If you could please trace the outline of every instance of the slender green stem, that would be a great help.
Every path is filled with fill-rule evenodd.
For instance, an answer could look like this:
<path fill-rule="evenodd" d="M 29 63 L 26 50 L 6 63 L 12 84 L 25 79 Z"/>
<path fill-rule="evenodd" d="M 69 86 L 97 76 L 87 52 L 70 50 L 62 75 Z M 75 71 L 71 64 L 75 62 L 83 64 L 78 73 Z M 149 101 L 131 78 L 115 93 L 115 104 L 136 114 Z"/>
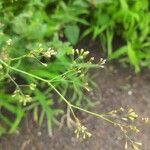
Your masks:
<path fill-rule="evenodd" d="M 52 83 L 47 80 L 35 75 L 29 73 L 19 69 L 15 68 L 11 66 L 10 66 L 2 60 L 0 60 L 0 61 L 4 66 L 8 67 L 8 68 L 21 73 L 29 76 L 42 81 L 47 83 L 60 97 L 69 107 L 71 110 L 76 121 L 77 119 L 77 117 L 75 115 L 73 110 L 71 109 L 74 108 L 84 112 L 97 117 L 109 122 L 110 123 L 116 125 L 118 124 L 116 123 L 111 120 L 107 118 L 102 115 L 89 111 L 79 107 L 72 104 L 58 91 Z"/>
<path fill-rule="evenodd" d="M 103 116 L 105 115 L 101 115 L 87 110 L 77 106 L 71 104 L 71 108 L 72 107 L 79 110 L 94 116 L 102 119 L 112 124 L 116 125 L 118 124 L 109 119 L 105 117 Z"/>
<path fill-rule="evenodd" d="M 14 84 L 19 91 L 22 96 L 25 97 L 22 91 L 19 86 L 12 77 L 8 74 L 7 75 Z"/>
<path fill-rule="evenodd" d="M 27 55 L 23 55 L 23 56 L 12 58 L 10 58 L 10 61 L 14 61 L 19 60 L 23 58 L 28 57 Z"/>
<path fill-rule="evenodd" d="M 51 82 L 56 80 L 57 81 L 56 79 L 65 75 L 73 71 L 73 69 L 69 70 L 62 74 L 57 76 L 50 80 L 48 81 Z"/>

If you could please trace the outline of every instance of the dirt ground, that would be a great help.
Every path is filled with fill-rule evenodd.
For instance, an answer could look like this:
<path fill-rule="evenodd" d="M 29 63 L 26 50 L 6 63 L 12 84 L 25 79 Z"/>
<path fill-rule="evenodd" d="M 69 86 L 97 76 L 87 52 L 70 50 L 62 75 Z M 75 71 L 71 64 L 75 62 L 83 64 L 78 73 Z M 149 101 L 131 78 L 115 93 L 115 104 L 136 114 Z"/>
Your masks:
<path fill-rule="evenodd" d="M 41 129 L 33 122 L 29 115 L 23 122 L 19 134 L 7 135 L 0 139 L 0 150 L 124 150 L 124 138 L 122 134 L 119 129 L 104 121 L 91 116 L 86 115 L 84 119 L 83 123 L 89 130 L 92 134 L 92 137 L 87 140 L 79 140 L 75 138 L 73 131 L 69 129 L 64 125 L 61 130 L 55 129 L 53 137 L 50 138 L 47 133 L 46 125 L 44 123 Z M 99 87 L 99 88 L 89 93 L 98 103 L 94 109 L 93 107 L 93 112 L 98 112 L 100 113 L 110 111 L 117 108 L 124 107 L 131 107 L 141 116 L 146 117 L 150 117 L 150 71 L 144 70 L 138 75 L 134 74 L 129 68 L 124 68 L 119 65 L 115 63 L 111 64 L 107 63 L 105 68 L 102 70 L 96 71 L 97 75 L 96 79 L 95 79 Z M 141 148 L 143 150 L 150 150 L 149 146 L 150 136 L 150 126 L 138 124 L 141 130 L 141 132 L 136 136 L 136 140 L 142 142 L 143 144 Z M 93 53 L 93 56 L 101 55 L 99 50 L 100 48 L 98 45 L 90 44 L 90 41 L 86 41 L 86 43 L 80 43 L 79 48 L 96 49 L 97 53 Z"/>

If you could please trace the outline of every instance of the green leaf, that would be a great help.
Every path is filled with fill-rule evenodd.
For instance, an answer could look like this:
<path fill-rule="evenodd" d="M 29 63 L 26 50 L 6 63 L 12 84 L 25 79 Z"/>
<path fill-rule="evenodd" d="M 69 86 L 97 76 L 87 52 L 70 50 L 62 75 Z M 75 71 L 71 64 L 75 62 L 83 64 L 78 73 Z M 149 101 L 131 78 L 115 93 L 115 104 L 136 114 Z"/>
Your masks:
<path fill-rule="evenodd" d="M 66 27 L 64 31 L 64 33 L 69 42 L 74 45 L 77 43 L 79 36 L 80 30 L 78 26 L 76 25 L 70 25 L 66 26 Z"/>
<path fill-rule="evenodd" d="M 0 107 L 7 111 L 8 112 L 12 114 L 13 114 L 14 118 L 12 117 L 13 118 L 9 117 L 6 113 L 1 114 L 3 113 L 0 114 L 0 119 L 3 124 L 5 124 L 5 127 L 6 131 L 10 132 L 8 133 L 13 133 L 17 128 L 23 117 L 24 113 L 24 111 L 21 106 L 14 101 L 12 101 L 12 97 L 11 97 L 7 95 L 2 92 L 0 92 Z M 0 134 L 2 134 L 1 132 Z"/>
<path fill-rule="evenodd" d="M 44 119 L 45 116 L 47 120 L 47 123 L 48 133 L 51 137 L 52 135 L 52 126 L 56 119 L 55 118 L 58 114 L 64 112 L 59 109 L 52 108 L 52 99 L 48 99 L 45 95 L 46 94 L 38 90 L 36 90 L 34 94 L 35 94 L 35 98 L 37 102 L 38 101 L 42 109 L 41 111 L 41 115 L 37 118 L 39 118 L 39 124 L 41 125 Z"/>
<path fill-rule="evenodd" d="M 130 63 L 135 67 L 135 72 L 139 72 L 140 70 L 139 63 L 136 52 L 133 48 L 130 42 L 128 42 L 128 55 Z"/>
<path fill-rule="evenodd" d="M 128 47 L 124 46 L 118 49 L 110 55 L 109 59 L 116 59 L 123 55 L 127 53 L 127 48 Z"/>

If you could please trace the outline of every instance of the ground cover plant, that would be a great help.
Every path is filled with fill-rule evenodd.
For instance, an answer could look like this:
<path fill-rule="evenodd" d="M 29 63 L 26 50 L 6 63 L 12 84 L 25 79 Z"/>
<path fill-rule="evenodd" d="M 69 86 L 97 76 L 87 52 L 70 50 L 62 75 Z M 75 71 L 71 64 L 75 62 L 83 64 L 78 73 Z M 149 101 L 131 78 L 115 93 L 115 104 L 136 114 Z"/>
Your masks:
<path fill-rule="evenodd" d="M 150 63 L 150 49 L 149 51 L 150 45 L 150 4 L 148 0 L 140 1 L 121 0 L 117 0 L 115 1 L 107 1 L 103 2 L 99 1 L 95 1 L 95 3 L 92 3 L 94 8 L 90 15 L 89 20 L 89 27 L 84 31 L 83 35 L 88 35 L 86 34 L 92 33 L 94 39 L 97 37 L 99 37 L 107 52 L 107 54 L 109 59 L 117 59 L 122 62 L 125 63 L 125 62 L 130 64 L 134 67 L 135 71 L 135 72 L 139 72 L 141 67 L 145 67 L 143 66 L 149 67 Z M 114 50 L 113 45 L 113 41 L 116 36 L 118 36 L 125 42 L 120 47 Z"/>
<path fill-rule="evenodd" d="M 68 126 L 75 125 L 75 135 L 84 138 L 92 136 L 86 127 L 81 124 L 80 120 L 76 115 L 75 109 L 85 112 L 105 120 L 121 129 L 125 136 L 125 148 L 128 149 L 128 141 L 135 150 L 140 143 L 132 140 L 128 135 L 128 131 L 139 132 L 138 128 L 132 124 L 139 117 L 132 108 L 126 110 L 122 108 L 102 114 L 94 113 L 83 108 L 88 108 L 95 105 L 84 93 L 90 91 L 91 87 L 95 85 L 88 73 L 89 69 L 94 68 L 99 68 L 104 67 L 105 60 L 101 59 L 95 64 L 92 63 L 94 59 L 88 56 L 89 52 L 83 49 L 79 50 L 73 49 L 72 45 L 76 44 L 79 39 L 92 34 L 93 39 L 100 38 L 101 42 L 106 49 L 109 59 L 115 59 L 119 57 L 120 61 L 129 63 L 134 66 L 136 72 L 139 72 L 141 66 L 149 66 L 150 57 L 149 52 L 150 41 L 149 34 L 149 2 L 145 0 L 145 3 L 135 1 L 131 2 L 122 0 L 101 2 L 97 1 L 84 1 L 78 0 L 58 1 L 38 0 L 36 1 L 30 0 L 17 1 L 3 0 L 0 3 L 1 14 L 0 15 L 0 101 L 0 136 L 7 132 L 12 133 L 16 131 L 21 121 L 28 111 L 32 113 L 35 121 L 41 125 L 46 120 L 49 135 L 52 135 L 52 128 L 53 124 L 59 124 L 58 116 L 66 115 Z M 126 43 L 114 52 L 112 44 L 115 36 L 120 36 Z M 59 41 L 60 39 L 67 40 L 71 43 Z M 148 122 L 148 118 L 140 118 L 146 122 Z"/>

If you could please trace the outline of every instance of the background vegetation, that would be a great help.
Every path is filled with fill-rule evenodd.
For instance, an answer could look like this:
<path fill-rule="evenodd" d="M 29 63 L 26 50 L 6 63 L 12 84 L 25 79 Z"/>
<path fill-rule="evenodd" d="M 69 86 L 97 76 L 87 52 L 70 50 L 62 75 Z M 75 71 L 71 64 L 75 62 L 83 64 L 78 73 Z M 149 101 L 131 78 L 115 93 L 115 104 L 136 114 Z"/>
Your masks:
<path fill-rule="evenodd" d="M 65 0 L 67 1 L 60 0 L 50 1 L 46 0 L 42 1 L 40 0 L 34 1 L 32 0 L 28 1 L 24 0 L 20 2 L 21 1 L 13 1 L 9 0 L 5 1 L 2 0 L 0 5 L 1 9 L 1 43 L 7 39 L 11 38 L 15 43 L 14 49 L 21 49 L 14 54 L 18 55 L 26 50 L 32 49 L 33 45 L 39 42 L 45 42 L 51 39 L 56 31 L 62 39 L 64 35 L 72 45 L 76 44 L 78 40 L 88 35 L 94 39 L 98 38 L 103 46 L 106 53 L 109 59 L 117 59 L 122 62 L 129 64 L 134 67 L 135 71 L 139 72 L 141 67 L 149 67 L 150 63 L 150 53 L 149 49 L 150 45 L 150 4 L 148 0 L 141 1 L 119 0 L 114 1 L 108 0 L 102 0 L 104 1 L 96 0 L 91 1 L 85 0 L 86 1 L 78 0 Z M 116 37 L 122 38 L 122 45 L 115 50 L 113 46 L 113 42 Z M 82 30 L 79 28 L 82 27 Z"/>

